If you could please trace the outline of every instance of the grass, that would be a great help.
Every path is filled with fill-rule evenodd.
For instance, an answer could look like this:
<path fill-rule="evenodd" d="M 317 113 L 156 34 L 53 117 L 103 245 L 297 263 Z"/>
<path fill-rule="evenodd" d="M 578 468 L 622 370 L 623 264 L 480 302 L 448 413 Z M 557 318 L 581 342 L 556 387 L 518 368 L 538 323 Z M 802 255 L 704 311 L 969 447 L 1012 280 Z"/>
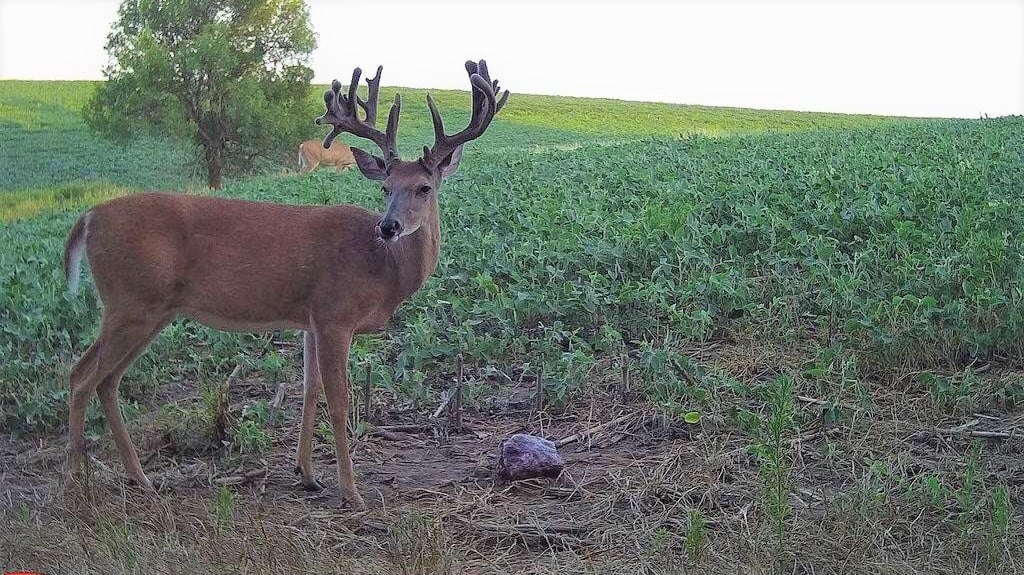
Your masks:
<path fill-rule="evenodd" d="M 94 82 L 62 82 L 0 81 L 0 146 L 5 150 L 0 162 L 0 194 L 21 190 L 37 190 L 68 184 L 102 184 L 140 189 L 181 189 L 195 182 L 194 152 L 188 145 L 172 140 L 146 137 L 120 142 L 106 140 L 87 128 L 79 112 L 96 86 Z"/>
<path fill-rule="evenodd" d="M 20 190 L 14 193 L 0 195 L 0 221 L 9 222 L 29 218 L 45 212 L 56 210 L 63 211 L 84 210 L 93 205 L 131 193 L 132 189 L 104 183 L 94 182 L 86 184 L 71 183 L 33 189 Z"/>
<path fill-rule="evenodd" d="M 140 573 L 170 557 L 200 557 L 209 570 L 243 570 L 247 555 L 277 567 L 335 572 L 334 551 L 370 558 L 371 572 L 455 572 L 462 562 L 490 571 L 526 566 L 543 573 L 548 553 L 564 561 L 568 572 L 586 572 L 593 553 L 643 572 L 663 572 L 680 559 L 691 571 L 732 572 L 738 563 L 817 572 L 875 572 L 890 564 L 916 570 L 1012 572 L 1020 545 L 1021 479 L 1014 442 L 988 436 L 975 448 L 969 433 L 1020 431 L 1024 319 L 1024 119 L 926 120 L 728 109 L 516 95 L 483 140 L 472 145 L 441 197 L 443 244 L 438 270 L 421 291 L 404 304 L 384 334 L 358 339 L 352 353 L 359 379 L 368 365 L 377 415 L 400 419 L 430 412 L 453 377 L 456 354 L 466 358 L 467 401 L 479 420 L 497 425 L 489 441 L 518 424 L 551 437 L 632 409 L 641 414 L 626 434 L 598 438 L 595 454 L 621 441 L 633 463 L 599 469 L 578 484 L 548 486 L 544 494 L 436 485 L 358 526 L 283 525 L 274 518 L 324 514 L 309 502 L 282 511 L 256 493 L 201 489 L 165 512 L 128 505 L 120 494 L 100 494 L 109 522 L 89 521 L 63 509 L 14 511 L 10 548 L 29 558 L 48 548 L 52 566 L 69 565 L 77 554 L 91 554 L 93 567 Z M 17 447 L 60 438 L 65 416 L 67 370 L 95 334 L 99 311 L 92 289 L 69 298 L 60 265 L 64 237 L 80 210 L 93 203 L 144 188 L 200 190 L 186 143 L 145 138 L 114 144 L 91 135 L 76 114 L 92 83 L 0 82 L 0 329 L 0 424 Z M 126 416 L 136 429 L 155 429 L 172 470 L 188 459 L 203 486 L 215 472 L 274 459 L 272 470 L 290 465 L 284 426 L 265 403 L 278 383 L 297 378 L 297 337 L 222 333 L 180 320 L 165 331 L 125 377 Z M 303 204 L 350 202 L 380 209 L 379 191 L 355 172 L 298 175 L 278 164 L 257 175 L 233 177 L 221 193 L 228 196 Z M 432 131 L 421 90 L 405 90 L 401 146 L 409 154 L 428 140 Z M 543 372 L 546 398 L 542 413 L 525 420 L 507 396 Z M 441 91 L 435 94 L 450 128 L 467 120 L 467 94 Z M 368 434 L 358 439 L 357 462 L 389 456 Z M 219 529 L 214 544 L 193 537 L 170 521 Z M 20 473 L 53 476 L 53 468 L 11 464 Z M 89 430 L 103 438 L 102 418 L 92 409 Z M 465 436 L 439 438 L 453 454 Z M 238 546 L 217 550 L 231 533 L 241 534 Z M 224 382 L 239 365 L 244 376 L 229 389 Z M 310 94 L 310 117 L 318 115 L 317 94 Z"/>
<path fill-rule="evenodd" d="M 202 174 L 195 166 L 196 152 L 188 142 L 144 137 L 119 142 L 105 140 L 87 128 L 79 112 L 95 88 L 96 82 L 4 81 L 0 81 L 0 141 L 5 151 L 0 168 L 0 192 L 49 187 L 57 184 L 101 182 L 141 189 L 179 189 L 199 186 Z M 717 135 L 878 125 L 893 121 L 884 117 L 717 108 L 517 94 L 488 131 L 486 148 L 570 147 L 597 142 L 610 144 L 648 136 L 676 137 L 687 134 Z M 391 102 L 395 90 L 403 94 L 401 148 L 405 154 L 415 154 L 423 145 L 432 143 L 432 129 L 425 101 L 426 90 L 383 87 L 380 102 Z M 449 128 L 468 121 L 468 94 L 459 91 L 431 90 Z M 310 91 L 310 138 L 322 135 L 312 124 L 312 118 L 321 114 L 323 85 Z"/>

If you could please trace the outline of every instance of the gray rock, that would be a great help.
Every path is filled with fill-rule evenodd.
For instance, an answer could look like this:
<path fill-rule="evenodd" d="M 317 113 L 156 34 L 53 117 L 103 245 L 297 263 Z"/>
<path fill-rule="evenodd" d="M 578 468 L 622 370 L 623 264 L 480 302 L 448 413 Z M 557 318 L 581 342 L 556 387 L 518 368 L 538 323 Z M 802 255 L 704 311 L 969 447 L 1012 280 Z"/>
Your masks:
<path fill-rule="evenodd" d="M 555 446 L 551 441 L 535 436 L 523 434 L 517 434 L 502 443 L 496 468 L 496 472 L 499 478 L 511 481 L 542 477 L 557 477 L 564 467 L 564 463 Z"/>

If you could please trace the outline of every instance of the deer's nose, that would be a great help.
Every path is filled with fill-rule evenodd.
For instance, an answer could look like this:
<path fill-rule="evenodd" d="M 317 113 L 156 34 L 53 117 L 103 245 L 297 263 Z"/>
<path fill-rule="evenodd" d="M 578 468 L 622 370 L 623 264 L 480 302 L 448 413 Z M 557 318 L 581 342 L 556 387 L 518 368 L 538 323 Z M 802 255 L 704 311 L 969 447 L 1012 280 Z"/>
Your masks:
<path fill-rule="evenodd" d="M 397 220 L 386 218 L 380 221 L 379 225 L 381 237 L 386 240 L 391 239 L 399 234 L 402 229 L 402 225 Z"/>

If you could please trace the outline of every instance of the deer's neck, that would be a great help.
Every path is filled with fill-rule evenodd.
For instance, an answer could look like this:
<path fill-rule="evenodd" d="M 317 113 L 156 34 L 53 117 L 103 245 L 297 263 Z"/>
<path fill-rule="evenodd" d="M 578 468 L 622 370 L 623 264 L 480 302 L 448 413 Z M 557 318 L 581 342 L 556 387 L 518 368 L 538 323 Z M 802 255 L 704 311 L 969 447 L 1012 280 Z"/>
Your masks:
<path fill-rule="evenodd" d="M 397 297 L 399 301 L 404 300 L 420 289 L 436 268 L 438 261 L 441 237 L 439 214 L 435 208 L 430 214 L 427 223 L 414 233 L 400 240 L 397 249 L 391 250 L 391 256 L 388 260 L 389 264 L 393 269 L 397 278 Z"/>

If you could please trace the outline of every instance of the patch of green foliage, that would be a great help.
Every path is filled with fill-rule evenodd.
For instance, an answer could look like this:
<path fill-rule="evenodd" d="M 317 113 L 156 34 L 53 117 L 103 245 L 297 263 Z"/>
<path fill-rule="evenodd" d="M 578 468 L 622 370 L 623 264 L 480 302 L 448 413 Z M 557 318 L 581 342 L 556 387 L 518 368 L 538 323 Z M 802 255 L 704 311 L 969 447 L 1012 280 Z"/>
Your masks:
<path fill-rule="evenodd" d="M 725 327 L 780 343 L 799 341 L 810 333 L 832 333 L 836 354 L 857 356 L 857 363 L 823 358 L 820 377 L 859 395 L 856 368 L 881 373 L 908 365 L 960 365 L 973 358 L 1021 353 L 1024 217 L 1024 118 L 911 122 L 837 117 L 857 128 L 677 138 L 676 131 L 700 132 L 694 120 L 683 117 L 669 132 L 617 133 L 614 120 L 564 124 L 556 98 L 515 96 L 488 134 L 468 148 L 461 168 L 440 195 L 444 239 L 438 269 L 422 290 L 402 306 L 384 336 L 358 340 L 352 354 L 357 361 L 373 358 L 374 380 L 411 395 L 462 352 L 468 365 L 488 365 L 507 371 L 526 363 L 544 370 L 546 384 L 562 398 L 586 380 L 600 355 L 678 340 L 706 340 Z M 63 422 L 67 370 L 94 335 L 100 313 L 88 279 L 78 297 L 68 298 L 60 263 L 64 238 L 78 212 L 54 212 L 0 226 L 0 403 L 4 425 L 17 430 L 50 429 Z M 263 347 L 257 336 L 219 332 L 179 321 L 166 330 L 127 376 L 126 395 L 167 380 L 222 381 L 240 357 Z M 291 203 L 322 204 L 352 202 L 380 210 L 383 204 L 376 185 L 352 170 L 339 174 L 321 170 L 306 176 L 268 175 L 232 182 L 223 195 Z M 429 115 L 414 91 L 407 91 L 401 143 L 410 152 L 430 139 Z M 656 396 L 688 410 L 704 391 L 694 387 L 691 398 L 669 396 L 688 386 L 685 365 L 652 388 Z M 442 92 L 437 100 L 452 127 L 468 116 L 468 95 Z M 568 108 L 600 114 L 605 101 L 566 99 Z M 8 189 L 48 185 L 24 175 L 0 184 Z M 748 131 L 768 130 L 775 112 L 767 112 Z M 637 104 L 639 110 L 687 111 L 686 107 Z M 144 177 L 160 178 L 156 164 L 148 164 Z"/>
<path fill-rule="evenodd" d="M 306 65 L 316 43 L 305 2 L 274 0 L 127 0 L 122 2 L 105 47 L 111 62 L 103 71 L 106 78 L 83 109 L 88 124 L 109 136 L 141 132 L 190 138 L 201 148 L 209 186 L 219 190 L 225 166 L 250 166 L 255 157 L 274 153 L 310 132 L 305 120 L 304 105 L 313 71 Z"/>
<path fill-rule="evenodd" d="M 5 152 L 0 158 L 0 191 L 43 187 L 66 183 L 104 182 L 141 189 L 181 189 L 201 186 L 200 154 L 183 133 L 179 139 L 137 135 L 121 140 L 106 140 L 87 126 L 80 114 L 101 82 L 2 80 L 0 84 L 0 144 Z M 887 117 L 702 107 L 609 100 L 516 94 L 491 125 L 485 138 L 473 148 L 575 148 L 588 143 L 616 144 L 647 136 L 675 137 L 692 134 L 723 135 L 772 131 L 802 131 L 826 128 L 852 128 L 892 123 Z M 425 99 L 427 89 L 381 87 L 380 102 L 390 102 L 397 91 L 403 95 L 403 109 L 399 145 L 404 154 L 414 154 L 432 141 L 433 131 Z M 448 126 L 454 127 L 469 121 L 469 93 L 447 90 L 430 90 Z M 312 87 L 304 105 L 310 137 L 323 137 L 325 130 L 314 128 L 312 120 L 323 113 L 322 95 L 326 85 Z M 358 139 L 343 136 L 341 140 L 353 145 L 367 145 Z M 263 171 L 280 172 L 280 164 L 263 165 Z M 294 169 L 294 154 L 288 153 L 285 166 Z M 347 80 L 349 71 L 338 71 L 343 80 Z M 275 133 L 277 140 L 286 140 L 286 134 Z M 297 150 L 298 141 L 294 141 L 288 150 Z"/>
<path fill-rule="evenodd" d="M 80 185 L 102 183 L 139 189 L 181 189 L 195 185 L 194 174 L 195 150 L 185 143 L 174 139 L 140 136 L 124 141 L 107 140 L 87 127 L 81 116 L 82 107 L 95 90 L 98 82 L 53 82 L 0 80 L 0 182 L 0 195 L 7 197 L 12 190 L 40 189 L 67 184 Z"/>

